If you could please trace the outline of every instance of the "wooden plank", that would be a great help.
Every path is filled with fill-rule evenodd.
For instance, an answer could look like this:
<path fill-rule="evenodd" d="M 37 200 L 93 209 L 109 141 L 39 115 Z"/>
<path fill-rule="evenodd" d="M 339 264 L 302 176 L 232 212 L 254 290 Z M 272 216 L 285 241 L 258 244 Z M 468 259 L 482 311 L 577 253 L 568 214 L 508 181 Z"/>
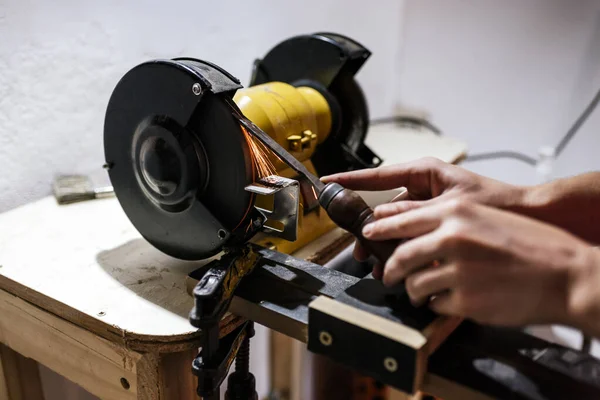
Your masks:
<path fill-rule="evenodd" d="M 388 395 L 387 400 L 421 400 L 421 395 L 417 394 L 413 396 L 400 391 L 394 388 L 390 387 Z"/>
<path fill-rule="evenodd" d="M 159 368 L 159 372 L 162 391 L 162 395 L 161 399 L 168 400 L 191 400 L 200 399 L 196 392 L 197 386 L 197 379 L 191 372 L 192 362 L 197 355 L 198 349 L 194 349 L 181 352 L 164 354 L 160 355 Z"/>
<path fill-rule="evenodd" d="M 43 395 L 38 365 L 34 360 L 24 357 L 10 348 L 0 344 L 0 363 L 2 366 L 0 372 L 0 380 L 4 379 L 5 384 L 0 386 L 4 386 L 4 389 L 0 389 L 0 399 L 17 400 L 43 400 Z"/>
<path fill-rule="evenodd" d="M 6 375 L 4 371 L 4 360 L 3 362 L 1 351 L 0 354 L 0 400 L 8 400 L 9 398 L 8 379 L 7 381 Z"/>
<path fill-rule="evenodd" d="M 138 361 L 136 366 L 137 370 L 137 379 L 136 384 L 138 389 L 137 398 L 141 400 L 160 400 L 161 396 L 161 391 L 159 367 L 160 360 L 158 353 L 145 353 Z"/>
<path fill-rule="evenodd" d="M 44 395 L 46 400 L 58 399 L 63 400 L 98 400 L 98 397 L 91 394 L 80 386 L 70 380 L 66 379 L 42 364 L 38 364 Z"/>
<path fill-rule="evenodd" d="M 426 345 L 427 339 L 422 333 L 409 327 L 386 319 L 382 317 L 337 301 L 324 296 L 320 296 L 310 304 L 310 308 L 335 317 L 344 321 L 352 325 L 360 327 L 366 330 L 371 331 L 381 336 L 403 344 L 416 350 L 421 349 Z"/>
<path fill-rule="evenodd" d="M 493 398 L 475 390 L 448 380 L 434 374 L 427 374 L 422 388 L 422 392 L 435 396 L 439 396 L 442 398 L 450 400 L 455 399 L 482 400 L 492 400 Z"/>
<path fill-rule="evenodd" d="M 292 383 L 293 369 L 292 365 L 297 361 L 293 357 L 292 346 L 292 338 L 276 331 L 271 331 L 270 344 L 270 372 L 271 390 L 274 398 L 283 399 L 288 399 L 290 396 Z"/>
<path fill-rule="evenodd" d="M 143 354 L 137 364 L 137 381 L 138 393 L 137 398 L 141 400 L 198 400 L 201 398 L 196 394 L 197 383 L 197 379 L 191 372 L 191 367 L 193 359 L 197 356 L 198 349 L 193 349 L 180 352 L 158 354 L 156 353 L 149 353 Z"/>
<path fill-rule="evenodd" d="M 68 379 L 76 383 L 91 393 L 104 399 L 120 399 L 135 398 L 137 390 L 136 375 L 136 365 L 140 355 L 99 337 L 66 321 L 44 311 L 0 289 L 0 341 L 15 351 L 41 363 Z M 130 387 L 126 389 L 121 385 L 121 377 L 130 382 Z"/>
<path fill-rule="evenodd" d="M 297 340 L 292 339 L 291 344 L 291 350 L 292 358 L 290 359 L 291 371 L 290 400 L 302 400 L 312 398 L 306 389 L 307 386 L 303 378 L 306 376 L 305 372 L 308 367 L 307 363 L 306 350 L 305 344 Z"/>
<path fill-rule="evenodd" d="M 428 356 L 432 354 L 460 324 L 464 319 L 457 317 L 440 316 L 424 329 L 422 333 L 427 339 L 427 349 L 426 353 Z"/>

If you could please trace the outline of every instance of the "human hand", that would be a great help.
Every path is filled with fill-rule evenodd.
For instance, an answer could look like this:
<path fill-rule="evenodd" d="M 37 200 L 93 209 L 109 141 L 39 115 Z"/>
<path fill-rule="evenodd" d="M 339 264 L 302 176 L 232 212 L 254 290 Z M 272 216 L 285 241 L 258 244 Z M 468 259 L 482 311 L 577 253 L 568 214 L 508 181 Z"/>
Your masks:
<path fill-rule="evenodd" d="M 470 318 L 480 323 L 515 326 L 536 323 L 558 323 L 573 324 L 573 287 L 585 271 L 590 271 L 591 248 L 587 243 L 558 228 L 512 213 L 469 202 L 460 199 L 437 203 L 379 219 L 365 227 L 363 234 L 370 240 L 402 239 L 414 238 L 398 246 L 384 266 L 383 283 L 389 287 L 405 281 L 408 294 L 414 304 L 421 304 L 429 300 L 431 309 L 441 314 Z"/>
<path fill-rule="evenodd" d="M 408 191 L 408 201 L 394 201 L 376 207 L 374 216 L 378 219 L 422 207 L 441 203 L 451 199 L 456 199 L 508 209 L 518 206 L 523 201 L 525 188 L 514 186 L 481 176 L 462 168 L 434 158 L 424 158 L 416 161 L 372 169 L 366 169 L 332 175 L 321 178 L 325 182 L 336 182 L 349 189 L 356 190 L 387 190 L 402 187 L 406 187 Z M 354 252 L 355 258 L 360 261 L 365 260 L 369 255 L 362 246 L 357 243 Z"/>

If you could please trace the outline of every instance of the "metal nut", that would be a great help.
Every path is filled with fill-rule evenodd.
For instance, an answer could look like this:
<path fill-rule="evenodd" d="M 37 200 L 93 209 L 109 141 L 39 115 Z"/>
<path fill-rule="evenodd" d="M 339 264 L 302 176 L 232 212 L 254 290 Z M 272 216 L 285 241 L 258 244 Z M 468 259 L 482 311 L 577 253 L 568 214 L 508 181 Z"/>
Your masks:
<path fill-rule="evenodd" d="M 202 88 L 200 84 L 198 83 L 194 83 L 192 87 L 192 90 L 193 94 L 197 96 L 201 94 L 202 92 Z"/>
<path fill-rule="evenodd" d="M 316 134 L 313 134 L 311 130 L 306 130 L 302 132 L 302 136 L 301 140 L 302 148 L 310 148 L 313 141 L 316 140 Z"/>
<path fill-rule="evenodd" d="M 290 152 L 291 151 L 299 151 L 301 150 L 301 146 L 302 136 L 298 135 L 291 135 L 287 137 L 287 139 Z"/>
<path fill-rule="evenodd" d="M 322 345 L 323 344 L 324 346 L 328 346 L 332 345 L 333 339 L 330 333 L 326 331 L 321 331 L 319 334 L 319 339 Z"/>
<path fill-rule="evenodd" d="M 390 372 L 395 372 L 398 368 L 398 364 L 395 358 L 391 357 L 386 357 L 383 362 L 385 369 Z"/>

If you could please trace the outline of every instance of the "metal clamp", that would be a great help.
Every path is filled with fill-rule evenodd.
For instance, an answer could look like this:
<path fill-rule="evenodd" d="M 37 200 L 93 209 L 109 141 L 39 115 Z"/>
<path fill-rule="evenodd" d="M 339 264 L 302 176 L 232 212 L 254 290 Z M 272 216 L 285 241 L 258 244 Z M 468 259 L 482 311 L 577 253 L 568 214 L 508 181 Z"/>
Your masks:
<path fill-rule="evenodd" d="M 245 188 L 245 190 L 257 195 L 255 202 L 255 208 L 265 216 L 266 220 L 263 228 L 269 233 L 289 241 L 293 241 L 297 239 L 298 229 L 298 220 L 300 189 L 298 181 L 275 175 L 272 175 L 261 179 Z"/>

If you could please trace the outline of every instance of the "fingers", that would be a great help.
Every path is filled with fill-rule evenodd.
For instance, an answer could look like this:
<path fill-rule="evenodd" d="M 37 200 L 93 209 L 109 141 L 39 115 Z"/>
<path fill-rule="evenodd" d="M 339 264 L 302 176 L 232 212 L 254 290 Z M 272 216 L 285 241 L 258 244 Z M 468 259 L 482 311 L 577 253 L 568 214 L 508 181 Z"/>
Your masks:
<path fill-rule="evenodd" d="M 380 264 L 376 264 L 373 269 L 372 274 L 375 279 L 380 280 L 382 279 L 383 275 L 383 266 Z"/>
<path fill-rule="evenodd" d="M 367 260 L 370 254 L 368 252 L 360 243 L 359 241 L 355 241 L 355 247 L 354 245 L 353 255 L 356 260 L 360 262 L 363 262 Z"/>
<path fill-rule="evenodd" d="M 406 288 L 411 301 L 416 305 L 420 305 L 426 302 L 430 297 L 439 293 L 447 291 L 453 288 L 456 283 L 456 269 L 454 265 L 450 264 L 451 265 L 432 266 L 424 270 L 418 271 L 411 275 L 406 280 Z"/>
<path fill-rule="evenodd" d="M 363 262 L 367 260 L 370 254 L 360 243 L 359 241 L 355 241 L 355 247 L 354 245 L 353 255 L 356 260 L 360 262 Z M 404 188 L 400 188 L 397 195 L 393 198 L 392 198 L 391 202 L 397 202 L 405 200 L 409 196 L 408 191 Z"/>
<path fill-rule="evenodd" d="M 458 297 L 457 293 L 452 291 L 448 291 L 437 295 L 433 298 L 431 300 L 428 307 L 438 314 L 454 316 L 464 316 L 459 313 L 460 308 L 458 306 Z"/>
<path fill-rule="evenodd" d="M 442 166 L 446 164 L 441 161 L 433 158 L 426 158 L 411 162 L 376 168 L 366 169 L 337 174 L 332 175 L 321 178 L 324 183 L 335 182 L 349 189 L 356 190 L 387 190 L 397 188 L 401 186 L 407 187 L 408 191 L 423 192 L 425 188 L 429 192 L 430 179 L 431 173 L 436 171 Z"/>
<path fill-rule="evenodd" d="M 446 248 L 442 244 L 441 234 L 437 233 L 432 233 L 411 240 L 397 247 L 386 263 L 384 269 L 383 281 L 386 286 L 393 286 L 398 284 L 411 274 L 417 270 L 430 265 L 437 260 L 446 259 L 449 255 Z"/>
<path fill-rule="evenodd" d="M 419 236 L 430 232 L 435 229 L 440 225 L 443 214 L 440 207 L 428 207 L 426 208 L 420 208 L 408 213 L 394 215 L 389 217 L 377 220 L 365 226 L 362 232 L 366 239 L 374 240 L 403 239 Z"/>
<path fill-rule="evenodd" d="M 393 189 L 400 186 L 404 186 L 403 182 L 407 180 L 406 176 L 395 166 L 390 166 L 371 169 L 365 169 L 343 173 L 322 177 L 321 180 L 326 183 L 335 182 L 351 190 L 368 190 L 372 191 L 379 190 L 386 190 Z"/>
<path fill-rule="evenodd" d="M 407 200 L 409 197 L 410 196 L 408 191 L 405 187 L 401 187 L 398 191 L 398 194 L 391 199 L 390 202 L 396 202 L 404 200 Z"/>
<path fill-rule="evenodd" d="M 374 208 L 374 215 L 376 219 L 380 219 L 388 217 L 421 207 L 426 206 L 428 202 L 426 201 L 412 201 L 407 200 L 403 201 L 399 201 L 379 205 Z"/>

